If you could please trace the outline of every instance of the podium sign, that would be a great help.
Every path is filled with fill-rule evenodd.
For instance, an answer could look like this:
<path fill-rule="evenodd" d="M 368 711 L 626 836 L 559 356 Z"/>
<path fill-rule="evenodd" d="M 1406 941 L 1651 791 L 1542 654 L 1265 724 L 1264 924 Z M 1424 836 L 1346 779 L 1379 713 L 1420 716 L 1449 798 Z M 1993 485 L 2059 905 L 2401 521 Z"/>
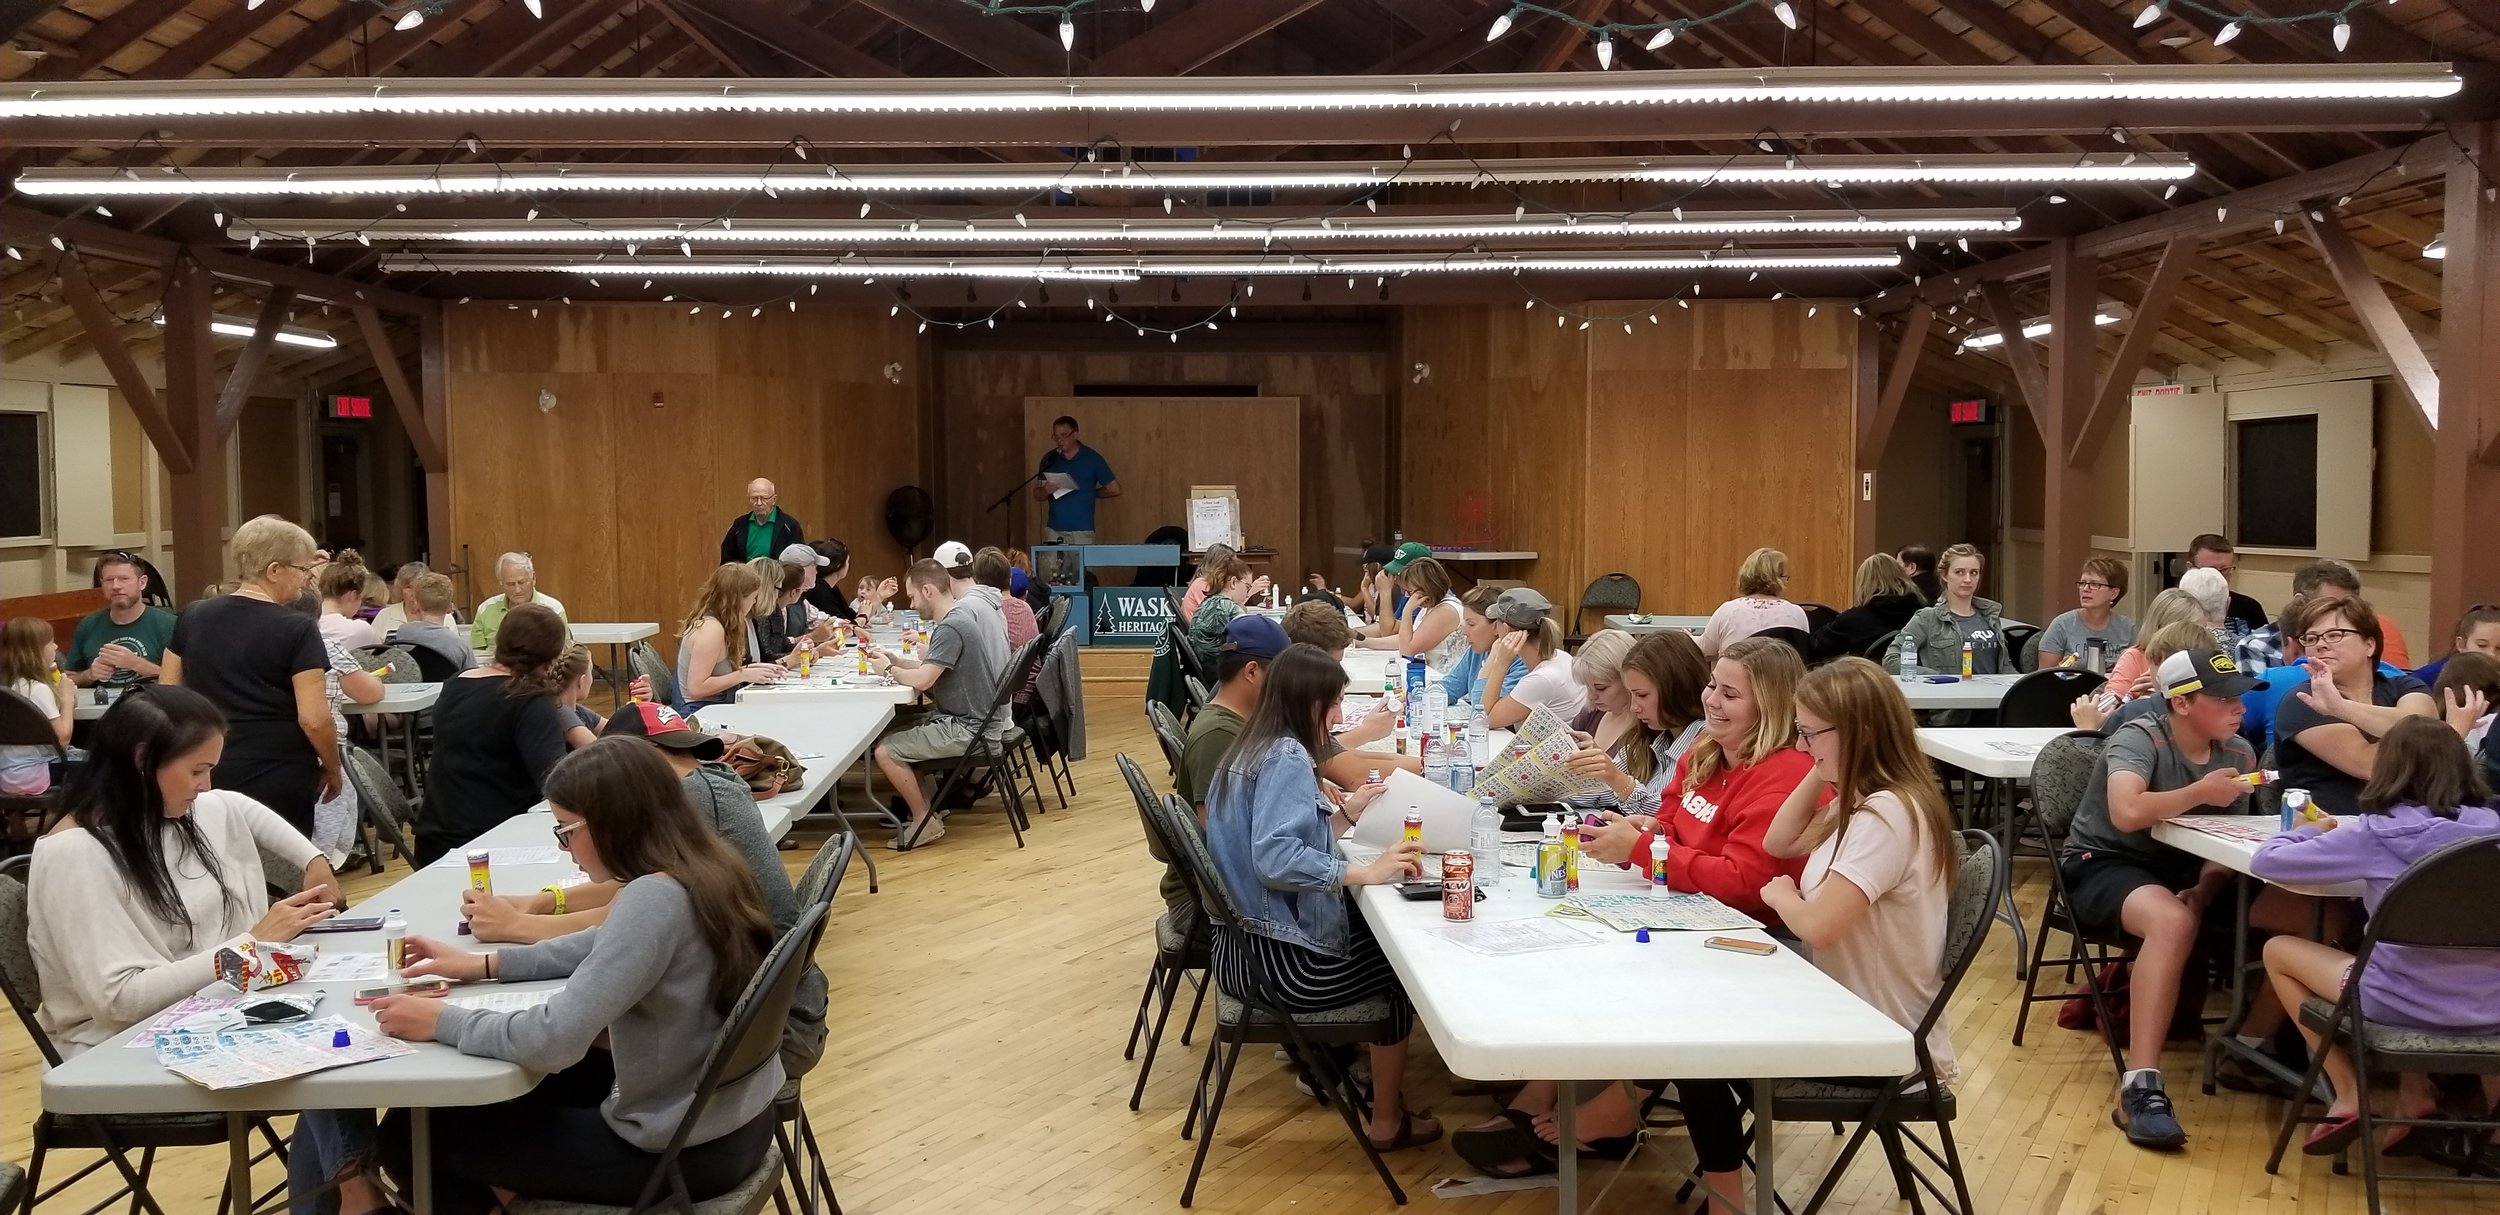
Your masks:
<path fill-rule="evenodd" d="M 1170 598 L 1162 587 L 1105 587 L 1091 590 L 1091 643 L 1097 645 L 1152 646 L 1159 640 L 1174 615 Z"/>

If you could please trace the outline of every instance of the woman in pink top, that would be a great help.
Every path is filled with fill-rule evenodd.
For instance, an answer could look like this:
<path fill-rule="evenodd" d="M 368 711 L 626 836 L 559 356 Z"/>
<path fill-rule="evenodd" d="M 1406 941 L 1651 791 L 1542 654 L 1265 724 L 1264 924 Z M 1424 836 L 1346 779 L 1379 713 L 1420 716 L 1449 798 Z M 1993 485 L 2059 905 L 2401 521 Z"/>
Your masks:
<path fill-rule="evenodd" d="M 1754 550 L 1740 566 L 1737 579 L 1738 597 L 1725 602 L 1714 612 L 1697 641 L 1705 657 L 1714 659 L 1728 643 L 1774 628 L 1808 629 L 1808 621 L 1802 608 L 1783 598 L 1788 579 L 1788 563 L 1784 553 L 1767 547 Z"/>

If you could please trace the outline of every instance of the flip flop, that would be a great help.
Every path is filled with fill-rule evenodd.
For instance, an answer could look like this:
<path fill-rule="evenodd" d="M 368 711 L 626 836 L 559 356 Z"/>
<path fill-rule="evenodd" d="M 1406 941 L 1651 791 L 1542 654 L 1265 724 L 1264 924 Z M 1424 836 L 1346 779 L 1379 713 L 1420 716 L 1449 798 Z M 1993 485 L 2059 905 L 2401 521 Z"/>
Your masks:
<path fill-rule="evenodd" d="M 2359 1135 L 2361 1130 L 2359 1118 L 2357 1114 L 2320 1122 L 2303 1142 L 2302 1150 L 2306 1155 L 2329 1156 L 2343 1152 Z"/>
<path fill-rule="evenodd" d="M 1382 1153 L 1394 1152 L 1438 1142 L 1443 1136 L 1444 1128 L 1436 1122 L 1432 1123 L 1430 1132 L 1418 1134 L 1416 1130 L 1416 1124 L 1419 1117 L 1429 1117 L 1409 1112 L 1403 1112 L 1397 1134 L 1390 1141 L 1371 1140 L 1372 1146 Z"/>
<path fill-rule="evenodd" d="M 1554 1173 L 1557 1167 L 1554 1147 L 1534 1134 L 1532 1115 L 1506 1107 L 1501 1113 L 1509 1122 L 1508 1126 L 1459 1130 L 1450 1136 L 1454 1152 L 1488 1178 L 1509 1179 Z"/>

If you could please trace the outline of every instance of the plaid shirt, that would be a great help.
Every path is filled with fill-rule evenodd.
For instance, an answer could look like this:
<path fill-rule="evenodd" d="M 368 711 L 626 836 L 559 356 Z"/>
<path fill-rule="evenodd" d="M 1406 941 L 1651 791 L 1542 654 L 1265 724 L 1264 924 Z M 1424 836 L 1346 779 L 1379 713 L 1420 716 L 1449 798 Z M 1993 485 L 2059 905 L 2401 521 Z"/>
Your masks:
<path fill-rule="evenodd" d="M 2236 646 L 2235 659 L 2243 672 L 2252 675 L 2262 674 L 2267 668 L 2284 664 L 2284 638 L 2280 625 L 2271 624 L 2252 632 Z"/>

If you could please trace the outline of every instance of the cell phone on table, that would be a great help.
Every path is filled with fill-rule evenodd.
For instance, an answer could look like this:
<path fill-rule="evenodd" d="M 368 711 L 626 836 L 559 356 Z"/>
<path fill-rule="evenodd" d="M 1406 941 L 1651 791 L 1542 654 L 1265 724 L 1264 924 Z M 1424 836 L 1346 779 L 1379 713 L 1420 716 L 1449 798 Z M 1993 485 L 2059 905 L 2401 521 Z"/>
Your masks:
<path fill-rule="evenodd" d="M 1712 936 L 1703 941 L 1704 947 L 1758 956 L 1769 956 L 1778 952 L 1779 947 L 1773 943 L 1721 936 Z"/>
<path fill-rule="evenodd" d="M 323 933 L 345 933 L 377 931 L 382 927 L 384 916 L 361 916 L 357 917 L 339 917 L 308 926 L 299 931 L 306 934 Z"/>
<path fill-rule="evenodd" d="M 450 985 L 447 979 L 427 979 L 375 987 L 359 989 L 354 998 L 356 1005 L 365 1006 L 387 997 L 406 995 L 410 996 L 441 997 L 447 995 Z"/>
<path fill-rule="evenodd" d="M 1404 881 L 1397 884 L 1397 889 L 1402 897 L 1414 901 L 1434 900 L 1440 898 L 1443 890 L 1442 880 L 1417 878 Z"/>

